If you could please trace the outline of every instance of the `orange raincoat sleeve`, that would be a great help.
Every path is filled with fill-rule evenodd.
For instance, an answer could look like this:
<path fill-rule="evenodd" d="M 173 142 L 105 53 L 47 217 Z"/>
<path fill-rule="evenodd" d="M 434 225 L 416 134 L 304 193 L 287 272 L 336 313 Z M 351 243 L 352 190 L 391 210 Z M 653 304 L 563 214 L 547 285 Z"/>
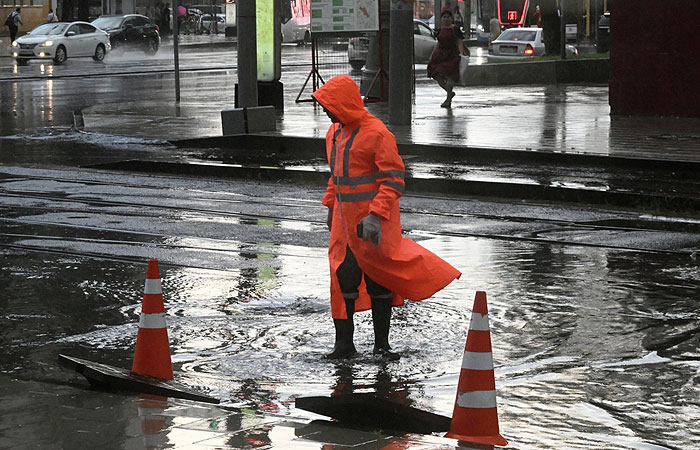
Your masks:
<path fill-rule="evenodd" d="M 328 180 L 327 187 L 326 191 L 322 199 L 322 204 L 332 210 L 334 207 L 336 199 L 336 189 L 331 175 Z M 332 140 L 337 126 L 334 125 L 330 127 L 326 135 L 326 149 L 331 148 L 330 145 L 332 145 Z"/>
<path fill-rule="evenodd" d="M 380 183 L 377 194 L 369 206 L 369 212 L 374 214 L 385 220 L 389 220 L 391 211 L 394 204 L 402 195 L 405 187 L 404 178 L 404 165 L 403 161 L 399 155 L 394 137 L 386 132 L 381 134 L 375 157 L 375 163 L 377 167 L 378 173 L 377 181 Z"/>
<path fill-rule="evenodd" d="M 325 193 L 322 199 L 322 204 L 332 210 L 334 207 L 336 198 L 335 193 L 335 187 L 333 182 L 332 177 L 329 177 L 327 188 Z"/>

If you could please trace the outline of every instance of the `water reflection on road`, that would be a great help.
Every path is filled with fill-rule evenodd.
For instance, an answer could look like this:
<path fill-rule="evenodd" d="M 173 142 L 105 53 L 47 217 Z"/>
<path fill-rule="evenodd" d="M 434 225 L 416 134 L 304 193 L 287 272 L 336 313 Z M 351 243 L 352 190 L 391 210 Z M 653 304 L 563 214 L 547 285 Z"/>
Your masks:
<path fill-rule="evenodd" d="M 475 289 L 487 291 L 502 434 L 517 448 L 655 448 L 696 448 L 700 443 L 696 425 L 700 419 L 697 296 L 700 273 L 696 262 L 668 255 L 478 239 L 441 237 L 422 243 L 457 266 L 465 275 L 431 300 L 395 309 L 391 340 L 402 356 L 399 362 L 383 363 L 371 357 L 371 320 L 368 313 L 357 314 L 356 344 L 362 355 L 353 361 L 331 364 L 321 357 L 331 347 L 333 332 L 329 313 L 325 249 L 278 245 L 262 246 L 234 255 L 235 265 L 221 258 L 214 269 L 186 267 L 176 250 L 162 250 L 160 259 L 173 361 L 183 383 L 206 387 L 235 410 L 285 414 L 295 396 L 376 391 L 405 403 L 450 416 Z M 47 407 L 35 412 L 40 418 L 63 405 L 66 388 L 54 382 L 71 376 L 54 370 L 56 353 L 65 352 L 129 368 L 136 331 L 145 267 L 119 262 L 5 251 L 0 278 L 4 288 L 2 307 L 2 391 L 8 391 L 10 378 L 41 383 L 56 395 L 45 398 Z M 179 427 L 170 428 L 169 442 L 187 442 Z M 228 429 L 242 428 L 245 412 L 225 425 Z M 87 399 L 95 394 L 72 389 L 71 397 Z M 116 411 L 104 420 L 115 421 L 121 413 Z M 176 421 L 190 416 L 171 412 Z M 270 442 L 269 436 L 259 435 L 254 440 Z M 134 402 L 104 394 L 118 402 Z"/>

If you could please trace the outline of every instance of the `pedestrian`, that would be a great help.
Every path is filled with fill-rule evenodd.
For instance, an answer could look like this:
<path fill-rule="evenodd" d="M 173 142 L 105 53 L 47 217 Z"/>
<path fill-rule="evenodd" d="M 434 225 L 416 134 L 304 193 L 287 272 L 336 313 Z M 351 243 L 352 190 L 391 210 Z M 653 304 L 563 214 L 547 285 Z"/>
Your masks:
<path fill-rule="evenodd" d="M 535 22 L 537 27 L 540 28 L 542 27 L 541 16 L 540 6 L 538 5 L 537 4 L 535 12 L 533 14 L 533 18 Z"/>
<path fill-rule="evenodd" d="M 177 28 L 178 36 L 183 30 L 187 34 L 189 34 L 189 29 L 185 26 L 185 22 L 187 18 L 188 13 L 187 9 L 183 6 L 179 5 L 176 10 L 177 20 Z"/>
<path fill-rule="evenodd" d="M 388 341 L 392 306 L 402 306 L 405 298 L 418 301 L 428 298 L 461 275 L 454 267 L 413 241 L 402 237 L 399 207 L 399 201 L 404 189 L 404 163 L 399 155 L 394 137 L 380 120 L 366 110 L 357 84 L 348 75 L 339 75 L 332 78 L 312 95 L 333 122 L 326 135 L 326 151 L 331 173 L 322 203 L 328 208 L 327 224 L 330 230 L 330 239 L 328 252 L 331 280 L 331 310 L 335 328 L 335 346 L 327 358 L 340 359 L 355 355 L 353 313 L 371 309 L 374 329 L 374 353 L 388 359 L 396 359 L 400 356 L 392 351 Z"/>
<path fill-rule="evenodd" d="M 450 10 L 445 10 L 441 13 L 440 26 L 436 32 L 438 41 L 430 57 L 427 68 L 427 73 L 429 77 L 435 79 L 442 88 L 446 91 L 447 95 L 446 99 L 441 105 L 441 107 L 450 108 L 452 99 L 455 95 L 453 91 L 454 84 L 459 81 L 459 69 L 460 55 L 468 55 L 468 52 L 464 46 L 463 41 L 463 33 L 453 25 L 453 16 Z"/>
<path fill-rule="evenodd" d="M 14 42 L 17 36 L 19 25 L 23 25 L 20 14 L 22 9 L 18 7 L 15 11 L 11 12 L 8 16 L 5 22 L 5 25 L 8 26 L 10 35 L 10 43 Z"/>
<path fill-rule="evenodd" d="M 454 18 L 454 23 L 456 27 L 462 34 L 464 37 L 464 21 L 459 9 L 459 7 L 455 7 Z"/>
<path fill-rule="evenodd" d="M 171 12 L 169 7 L 169 3 L 165 3 L 163 10 L 162 8 L 161 23 L 161 35 L 166 36 L 170 34 L 170 30 Z"/>
<path fill-rule="evenodd" d="M 47 16 L 46 23 L 53 23 L 58 22 L 58 18 L 54 12 L 53 9 L 49 9 L 49 12 Z"/>
<path fill-rule="evenodd" d="M 490 34 L 489 39 L 489 43 L 490 43 L 499 37 L 501 33 L 501 26 L 500 22 L 497 17 L 492 17 L 489 22 L 489 30 Z"/>

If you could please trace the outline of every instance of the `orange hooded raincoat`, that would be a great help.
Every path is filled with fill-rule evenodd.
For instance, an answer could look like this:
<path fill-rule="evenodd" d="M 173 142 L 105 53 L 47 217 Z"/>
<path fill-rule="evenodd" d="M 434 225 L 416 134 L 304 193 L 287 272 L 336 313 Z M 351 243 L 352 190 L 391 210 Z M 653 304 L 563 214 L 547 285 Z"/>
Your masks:
<path fill-rule="evenodd" d="M 331 236 L 328 250 L 331 278 L 331 306 L 333 319 L 347 319 L 345 305 L 336 274 L 337 269 L 344 260 L 347 246 L 351 249 L 362 271 L 375 281 L 393 292 L 393 306 L 401 306 L 406 298 L 417 301 L 428 298 L 460 276 L 460 272 L 436 255 L 409 239 L 402 237 L 399 206 L 399 201 L 404 189 L 404 166 L 393 135 L 378 118 L 366 111 L 357 84 L 346 74 L 331 79 L 314 93 L 313 98 L 341 121 L 332 125 L 326 135 L 327 156 L 331 173 L 322 203 L 332 210 Z M 357 236 L 357 226 L 370 212 L 381 218 L 381 241 L 379 247 Z M 359 289 L 359 296 L 355 304 L 355 311 L 370 310 L 371 304 L 363 279 Z"/>

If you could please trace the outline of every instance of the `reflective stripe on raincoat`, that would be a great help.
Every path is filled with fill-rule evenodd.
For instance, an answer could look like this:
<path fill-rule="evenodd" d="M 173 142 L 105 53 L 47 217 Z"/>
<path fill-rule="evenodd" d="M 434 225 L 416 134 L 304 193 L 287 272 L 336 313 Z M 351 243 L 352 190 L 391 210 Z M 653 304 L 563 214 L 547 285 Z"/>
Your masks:
<path fill-rule="evenodd" d="M 356 83 L 345 74 L 331 79 L 314 93 L 313 97 L 327 110 L 339 119 L 340 123 L 332 124 L 326 135 L 326 146 L 331 175 L 322 203 L 332 210 L 331 234 L 328 252 L 331 276 L 331 306 L 333 319 L 345 319 L 347 315 L 336 272 L 345 257 L 346 247 L 350 247 L 361 269 L 375 281 L 393 292 L 393 306 L 401 306 L 406 298 L 417 301 L 428 298 L 461 275 L 454 267 L 431 252 L 409 239 L 402 237 L 399 207 L 399 201 L 404 189 L 404 165 L 397 148 L 394 136 L 380 120 L 365 110 L 363 101 Z M 381 218 L 381 241 L 379 247 L 357 237 L 357 226 L 370 212 Z M 356 312 L 370 309 L 371 305 L 363 279 L 355 308 Z"/>

